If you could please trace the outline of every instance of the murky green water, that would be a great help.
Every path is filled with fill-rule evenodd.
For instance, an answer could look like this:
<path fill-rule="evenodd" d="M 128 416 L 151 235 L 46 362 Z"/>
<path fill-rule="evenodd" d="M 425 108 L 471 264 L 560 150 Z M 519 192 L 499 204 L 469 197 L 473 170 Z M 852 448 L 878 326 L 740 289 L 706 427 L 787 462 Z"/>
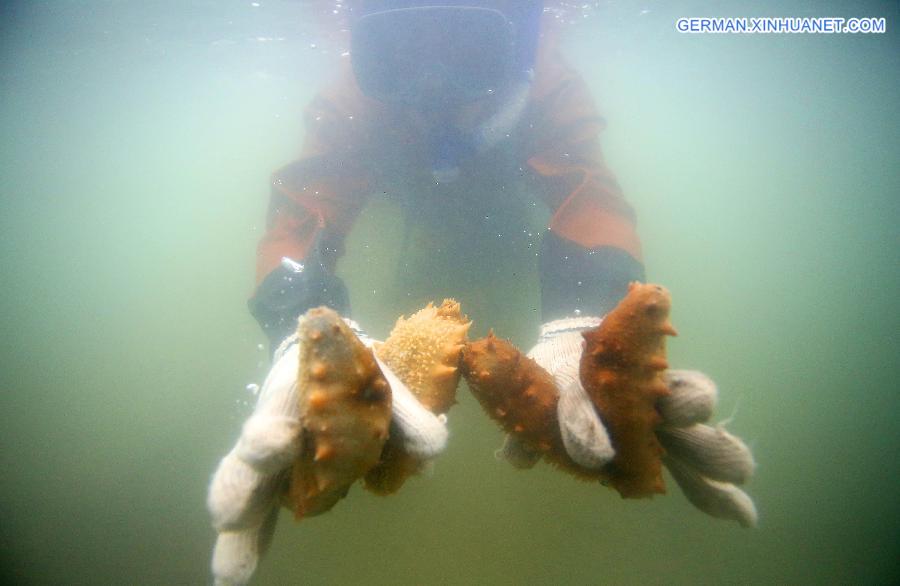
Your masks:
<path fill-rule="evenodd" d="M 752 443 L 760 468 L 748 488 L 760 509 L 760 526 L 750 531 L 701 515 L 671 486 L 670 494 L 646 502 L 621 501 L 612 491 L 573 480 L 545 466 L 522 473 L 491 457 L 501 435 L 464 389 L 450 419 L 452 442 L 430 476 L 412 480 L 394 497 L 380 499 L 357 488 L 329 514 L 297 524 L 283 514 L 273 547 L 258 571 L 257 584 L 502 584 L 887 583 L 897 580 L 900 536 L 898 389 L 900 161 L 900 16 L 895 2 L 865 3 L 852 8 L 797 2 L 751 8 L 700 3 L 604 3 L 569 33 L 568 53 L 588 79 L 608 119 L 605 151 L 639 217 L 649 278 L 672 289 L 678 338 L 669 345 L 673 365 L 704 369 L 721 384 L 720 419 L 736 414 L 730 429 Z M 269 172 L 296 156 L 302 136 L 301 110 L 338 58 L 339 48 L 318 33 L 307 2 L 105 2 L 7 2 L 0 13 L 0 292 L 3 339 L 0 343 L 0 537 L 0 582 L 19 584 L 206 584 L 213 537 L 204 503 L 208 475 L 234 440 L 251 398 L 245 387 L 265 376 L 263 339 L 244 306 L 253 286 L 255 245 L 262 232 Z M 384 201 L 363 214 L 340 269 L 351 286 L 355 316 L 380 336 L 408 306 L 389 286 L 397 216 Z M 885 35 L 691 36 L 674 32 L 678 16 L 885 16 L 889 30 Z M 499 309 L 472 296 L 477 333 L 492 327 L 525 348 L 532 344 L 539 321 L 525 270 L 520 285 L 502 279 L 496 288 L 510 297 Z"/>

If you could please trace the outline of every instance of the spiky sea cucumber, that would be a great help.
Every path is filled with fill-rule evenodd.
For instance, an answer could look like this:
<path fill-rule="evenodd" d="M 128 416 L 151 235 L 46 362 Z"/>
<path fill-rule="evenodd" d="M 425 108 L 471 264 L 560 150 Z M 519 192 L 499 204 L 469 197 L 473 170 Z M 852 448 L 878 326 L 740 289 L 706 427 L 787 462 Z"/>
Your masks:
<path fill-rule="evenodd" d="M 301 423 L 303 431 L 303 448 L 291 471 L 284 502 L 299 518 L 321 514 L 331 509 L 348 491 L 351 486 L 377 464 L 387 437 L 391 415 L 391 395 L 389 386 L 382 375 L 372 354 L 334 311 L 321 307 L 309 311 L 300 321 L 298 327 L 298 350 L 300 354 L 298 378 Z"/>
<path fill-rule="evenodd" d="M 666 492 L 661 472 L 661 458 L 664 451 L 654 433 L 661 420 L 655 403 L 669 392 L 661 373 L 668 367 L 665 349 L 665 337 L 677 335 L 669 319 L 671 300 L 669 292 L 661 286 L 634 282 L 629 285 L 628 294 L 604 319 L 600 326 L 584 333 L 586 344 L 580 364 L 580 379 L 609 431 L 616 454 L 606 471 L 610 484 L 625 498 L 638 498 Z"/>
<path fill-rule="evenodd" d="M 406 319 L 401 316 L 386 341 L 376 347 L 376 354 L 408 387 L 424 407 L 436 414 L 445 414 L 456 402 L 456 391 L 460 377 L 459 366 L 462 351 L 471 322 L 461 312 L 459 302 L 446 298 L 438 308 L 431 303 Z M 391 494 L 398 490 L 408 477 L 419 471 L 424 463 L 406 451 L 399 433 L 391 433 L 378 464 L 365 477 L 365 487 L 376 494 Z"/>
<path fill-rule="evenodd" d="M 533 360 L 524 355 L 509 341 L 498 338 L 491 332 L 484 338 L 467 344 L 463 354 L 463 372 L 470 389 L 488 415 L 493 419 L 508 433 L 516 437 L 530 451 L 539 454 L 547 461 L 580 478 L 589 479 L 602 479 L 602 472 L 581 468 L 568 455 L 564 446 L 559 427 L 557 414 L 558 392 L 550 374 Z"/>

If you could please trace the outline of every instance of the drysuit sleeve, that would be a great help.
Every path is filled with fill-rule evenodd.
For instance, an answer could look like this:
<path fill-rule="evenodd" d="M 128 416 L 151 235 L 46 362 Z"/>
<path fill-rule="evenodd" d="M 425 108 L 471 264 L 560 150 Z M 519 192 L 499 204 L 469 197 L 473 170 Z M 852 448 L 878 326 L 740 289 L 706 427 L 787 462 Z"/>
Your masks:
<path fill-rule="evenodd" d="M 296 319 L 309 308 L 321 305 L 329 306 L 344 315 L 350 315 L 349 299 L 344 283 L 334 273 L 336 261 L 343 253 L 344 239 L 362 208 L 369 190 L 370 180 L 358 152 L 360 137 L 354 124 L 353 105 L 336 96 L 343 95 L 338 90 L 324 92 L 315 98 L 304 113 L 307 133 L 301 158 L 275 172 L 271 181 L 271 193 L 266 222 L 266 231 L 257 248 L 257 288 L 249 303 L 250 311 L 258 321 L 274 347 L 296 327 Z M 301 271 L 297 265 L 281 261 L 285 257 L 304 265 Z"/>
<path fill-rule="evenodd" d="M 542 296 L 542 316 L 545 322 L 569 316 L 579 311 L 586 315 L 605 315 L 626 294 L 628 282 L 645 279 L 634 210 L 624 199 L 617 181 L 605 164 L 599 145 L 599 136 L 604 126 L 586 84 L 575 72 L 556 61 L 548 63 L 546 59 L 539 66 L 532 95 L 530 134 L 528 144 L 527 163 L 539 183 L 552 215 L 541 245 L 540 267 Z"/>

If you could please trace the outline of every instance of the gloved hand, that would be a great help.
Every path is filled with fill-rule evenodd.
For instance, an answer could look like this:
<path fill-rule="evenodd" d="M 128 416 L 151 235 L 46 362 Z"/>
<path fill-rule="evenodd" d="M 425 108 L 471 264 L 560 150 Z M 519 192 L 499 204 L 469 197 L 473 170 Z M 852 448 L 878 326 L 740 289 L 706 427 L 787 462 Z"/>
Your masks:
<path fill-rule="evenodd" d="M 662 420 L 655 434 L 666 451 L 662 461 L 689 501 L 700 510 L 714 517 L 735 520 L 745 527 L 756 526 L 757 511 L 751 498 L 738 487 L 752 476 L 755 464 L 751 451 L 741 439 L 727 432 L 723 423 L 713 426 L 705 424 L 712 416 L 717 400 L 717 387 L 711 379 L 699 371 L 667 370 L 663 375 L 670 394 L 658 400 L 657 407 Z M 583 332 L 600 324 L 601 318 L 581 317 L 553 321 L 542 326 L 540 339 L 528 355 L 552 375 L 559 394 L 557 411 L 562 440 L 569 458 L 587 469 L 599 469 L 612 460 L 615 454 L 608 434 L 594 406 L 580 382 L 579 367 L 583 345 Z M 499 454 L 517 467 L 530 469 L 542 456 L 512 435 L 507 435 Z"/>
<path fill-rule="evenodd" d="M 283 341 L 275 352 L 273 365 L 263 385 L 254 411 L 244 424 L 241 434 L 235 446 L 220 462 L 210 484 L 207 504 L 218 536 L 212 559 L 212 570 L 216 584 L 247 584 L 273 533 L 277 516 L 280 495 L 291 467 L 303 448 L 300 409 L 304 389 L 298 387 L 300 351 L 296 332 Z M 403 435 L 405 449 L 423 459 L 434 457 L 445 447 L 448 435 L 444 419 L 436 416 L 420 405 L 411 392 L 384 364 L 378 363 L 391 388 L 393 420 Z M 364 344 L 370 346 L 374 342 L 363 333 L 355 322 L 345 320 Z"/>
<path fill-rule="evenodd" d="M 597 327 L 602 319 L 597 317 L 575 317 L 552 321 L 542 326 L 539 340 L 527 355 L 552 375 L 559 394 L 557 412 L 563 444 L 570 458 L 579 465 L 588 469 L 599 469 L 612 460 L 615 453 L 608 434 L 592 402 L 580 382 L 579 367 L 584 344 L 582 334 L 587 329 Z M 540 458 L 540 454 L 530 449 L 513 436 L 507 435 L 503 446 L 498 454 L 518 468 L 531 468 Z"/>
<path fill-rule="evenodd" d="M 218 533 L 212 561 L 212 571 L 217 585 L 244 584 L 249 581 L 273 534 L 278 511 L 278 493 L 283 481 L 282 473 L 298 455 L 302 447 L 299 413 L 300 405 L 296 380 L 299 369 L 297 339 L 295 335 L 285 340 L 276 352 L 273 365 L 259 393 L 254 411 L 244 424 L 238 442 L 220 462 L 210 484 L 207 503 L 214 527 Z"/>
<path fill-rule="evenodd" d="M 716 384 L 702 372 L 686 370 L 667 370 L 664 375 L 670 394 L 658 400 L 657 409 L 664 420 L 655 433 L 665 449 L 663 462 L 688 500 L 697 508 L 714 517 L 738 521 L 744 527 L 756 526 L 757 512 L 752 499 L 737 486 L 746 482 L 754 472 L 755 464 L 752 453 L 742 440 L 724 430 L 725 421 L 713 427 L 705 423 L 711 418 L 717 399 Z"/>

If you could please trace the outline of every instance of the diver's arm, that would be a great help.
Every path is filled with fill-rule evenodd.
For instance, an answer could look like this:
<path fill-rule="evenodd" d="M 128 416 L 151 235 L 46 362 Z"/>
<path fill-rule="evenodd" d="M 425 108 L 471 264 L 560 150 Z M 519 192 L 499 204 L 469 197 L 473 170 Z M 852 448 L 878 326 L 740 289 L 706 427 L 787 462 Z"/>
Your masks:
<path fill-rule="evenodd" d="M 644 273 L 632 208 L 623 200 L 615 179 L 605 166 L 599 148 L 598 138 L 603 125 L 584 82 L 558 61 L 544 59 L 538 70 L 531 107 L 528 165 L 543 188 L 552 216 L 542 241 L 540 256 L 543 324 L 538 342 L 528 354 L 552 375 L 559 394 L 557 412 L 562 439 L 569 456 L 580 465 L 590 469 L 603 468 L 615 454 L 610 438 L 597 412 L 580 382 L 579 367 L 583 345 L 582 331 L 595 326 L 626 295 L 629 281 L 644 279 Z M 515 455 L 514 463 L 519 466 L 529 465 L 534 458 L 522 457 L 522 450 L 508 441 L 503 452 Z"/>
<path fill-rule="evenodd" d="M 343 254 L 343 240 L 364 204 L 369 185 L 368 173 L 358 153 L 363 143 L 359 124 L 349 124 L 363 117 L 349 115 L 358 107 L 346 97 L 348 92 L 329 90 L 316 97 L 305 112 L 307 134 L 301 159 L 275 172 L 272 179 L 266 232 L 258 245 L 257 258 L 257 290 L 249 302 L 250 310 L 269 338 L 273 349 L 295 329 L 297 318 L 309 308 L 325 305 L 348 317 L 350 310 L 349 297 L 343 281 L 334 274 L 337 259 Z"/>
<path fill-rule="evenodd" d="M 349 295 L 343 281 L 334 274 L 336 262 L 343 250 L 343 234 L 334 227 L 342 219 L 334 206 L 328 206 L 325 198 L 316 199 L 315 194 L 328 193 L 330 200 L 338 199 L 335 183 L 323 175 L 323 164 L 320 159 L 314 158 L 297 162 L 277 172 L 273 178 L 266 233 L 259 243 L 257 253 L 257 275 L 259 280 L 255 293 L 248 303 L 250 311 L 269 339 L 272 350 L 296 329 L 297 318 L 310 308 L 325 305 L 346 316 L 350 313 Z M 310 189 L 302 189 L 307 184 L 313 186 L 312 197 L 306 196 Z"/>
<path fill-rule="evenodd" d="M 336 255 L 337 247 L 328 245 L 335 236 L 329 228 L 321 227 L 314 232 L 312 245 L 304 254 L 294 253 L 294 257 L 288 256 L 281 257 L 279 264 L 267 274 L 259 284 L 253 296 L 248 302 L 250 312 L 258 322 L 269 340 L 272 352 L 287 337 L 296 330 L 298 317 L 312 307 L 328 306 L 348 318 L 350 314 L 349 294 L 343 280 L 333 273 L 334 261 L 330 258 Z"/>
<path fill-rule="evenodd" d="M 629 281 L 644 280 L 640 243 L 636 232 L 634 210 L 625 200 L 614 176 L 606 166 L 599 145 L 599 137 L 606 123 L 597 112 L 588 88 L 580 76 L 557 59 L 544 58 L 536 76 L 527 144 L 528 165 L 543 190 L 545 200 L 552 214 L 541 248 L 542 313 L 545 322 L 575 314 L 603 316 L 625 295 Z"/>

